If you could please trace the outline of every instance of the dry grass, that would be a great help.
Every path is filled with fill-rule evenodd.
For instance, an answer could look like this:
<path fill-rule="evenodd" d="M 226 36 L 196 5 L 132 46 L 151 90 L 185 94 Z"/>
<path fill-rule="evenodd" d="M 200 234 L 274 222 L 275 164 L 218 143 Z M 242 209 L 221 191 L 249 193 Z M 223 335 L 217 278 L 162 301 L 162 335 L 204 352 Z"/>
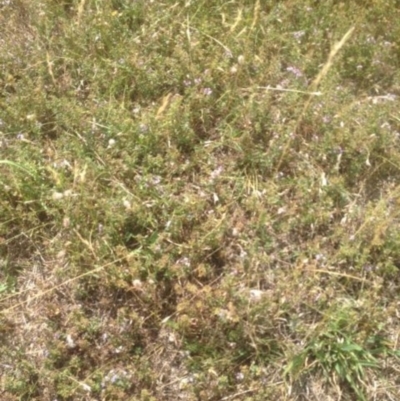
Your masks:
<path fill-rule="evenodd" d="M 399 122 L 397 99 L 399 92 L 399 11 L 394 1 L 376 1 L 371 5 L 304 2 L 214 2 L 78 1 L 0 1 L 0 88 L 0 270 L 1 334 L 0 391 L 2 400 L 190 400 L 224 401 L 395 400 L 399 398 L 398 310 L 399 306 Z"/>

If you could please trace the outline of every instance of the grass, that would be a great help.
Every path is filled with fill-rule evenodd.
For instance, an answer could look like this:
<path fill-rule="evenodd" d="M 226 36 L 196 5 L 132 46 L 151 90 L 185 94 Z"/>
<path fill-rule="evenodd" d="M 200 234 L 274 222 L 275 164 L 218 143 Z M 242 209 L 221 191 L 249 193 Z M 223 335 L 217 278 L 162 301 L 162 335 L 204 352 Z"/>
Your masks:
<path fill-rule="evenodd" d="M 359 3 L 273 1 L 180 1 L 13 0 L 1 2 L 0 81 L 0 264 L 1 400 L 205 400 L 209 401 L 314 400 L 395 400 L 400 396 L 398 334 L 400 242 L 399 229 L 400 169 L 398 96 L 400 92 L 400 11 L 393 0 L 377 0 L 369 5 Z"/>

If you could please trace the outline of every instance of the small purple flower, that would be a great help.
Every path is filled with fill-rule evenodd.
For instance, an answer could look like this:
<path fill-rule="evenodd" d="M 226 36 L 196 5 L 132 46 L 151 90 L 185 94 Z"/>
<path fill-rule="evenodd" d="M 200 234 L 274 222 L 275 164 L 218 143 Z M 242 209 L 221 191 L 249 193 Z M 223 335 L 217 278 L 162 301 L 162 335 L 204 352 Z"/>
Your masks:
<path fill-rule="evenodd" d="M 190 259 L 186 257 L 183 257 L 177 260 L 177 264 L 182 265 L 186 267 L 190 267 L 191 265 Z"/>
<path fill-rule="evenodd" d="M 203 88 L 202 93 L 207 96 L 209 96 L 213 93 L 211 88 Z"/>
<path fill-rule="evenodd" d="M 160 184 L 160 183 L 162 179 L 160 176 L 156 175 L 152 177 L 150 181 L 151 181 L 151 184 L 156 185 Z"/>
<path fill-rule="evenodd" d="M 363 266 L 363 270 L 367 272 L 370 272 L 374 270 L 374 268 L 371 264 L 367 264 Z"/>
<path fill-rule="evenodd" d="M 148 125 L 141 123 L 139 126 L 140 131 L 141 133 L 145 133 L 148 132 L 149 128 Z"/>
<path fill-rule="evenodd" d="M 291 66 L 287 68 L 286 71 L 293 73 L 297 78 L 299 78 L 303 76 L 302 72 L 296 67 Z"/>
<path fill-rule="evenodd" d="M 244 378 L 244 374 L 242 372 L 238 372 L 236 375 L 236 380 L 238 381 L 242 381 Z"/>
<path fill-rule="evenodd" d="M 210 176 L 211 180 L 214 180 L 216 178 L 222 173 L 223 169 L 221 166 L 220 166 L 215 169 L 215 170 L 211 172 Z"/>
<path fill-rule="evenodd" d="M 300 40 L 305 34 L 305 32 L 303 31 L 296 31 L 298 32 L 294 32 L 293 35 L 295 39 Z"/>
<path fill-rule="evenodd" d="M 229 58 L 229 59 L 233 57 L 233 56 L 232 52 L 228 49 L 226 49 L 225 53 L 225 57 Z"/>
<path fill-rule="evenodd" d="M 368 36 L 366 39 L 366 42 L 369 43 L 374 44 L 376 43 L 376 39 L 372 36 Z"/>

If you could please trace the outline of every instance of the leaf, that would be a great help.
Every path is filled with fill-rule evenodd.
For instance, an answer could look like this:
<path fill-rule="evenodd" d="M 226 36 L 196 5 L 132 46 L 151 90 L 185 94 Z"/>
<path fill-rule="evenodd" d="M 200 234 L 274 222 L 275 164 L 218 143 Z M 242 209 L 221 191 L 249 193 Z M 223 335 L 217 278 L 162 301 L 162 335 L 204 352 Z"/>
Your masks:
<path fill-rule="evenodd" d="M 349 344 L 344 344 L 341 346 L 341 350 L 347 352 L 357 351 L 362 352 L 363 350 L 364 349 L 360 346 L 356 344 L 348 343 Z"/>
<path fill-rule="evenodd" d="M 35 174 L 27 168 L 23 166 L 20 164 L 7 160 L 0 160 L 0 164 L 4 164 L 9 165 L 16 168 L 21 170 L 25 172 L 31 176 L 31 177 L 35 178 Z"/>

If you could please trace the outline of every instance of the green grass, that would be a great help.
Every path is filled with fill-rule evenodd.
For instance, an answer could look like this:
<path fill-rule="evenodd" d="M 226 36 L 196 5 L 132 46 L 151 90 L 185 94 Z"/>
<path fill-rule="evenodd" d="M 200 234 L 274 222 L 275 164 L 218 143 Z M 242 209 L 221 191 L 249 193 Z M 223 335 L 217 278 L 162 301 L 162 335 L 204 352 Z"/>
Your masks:
<path fill-rule="evenodd" d="M 76 400 L 191 400 L 218 401 L 311 400 L 399 400 L 398 306 L 400 298 L 400 235 L 400 116 L 398 106 L 400 91 L 400 11 L 394 0 L 377 0 L 368 5 L 361 2 L 230 1 L 32 0 L 14 0 L 0 4 L 0 299 L 1 398 L 5 400 L 69 401 Z"/>

